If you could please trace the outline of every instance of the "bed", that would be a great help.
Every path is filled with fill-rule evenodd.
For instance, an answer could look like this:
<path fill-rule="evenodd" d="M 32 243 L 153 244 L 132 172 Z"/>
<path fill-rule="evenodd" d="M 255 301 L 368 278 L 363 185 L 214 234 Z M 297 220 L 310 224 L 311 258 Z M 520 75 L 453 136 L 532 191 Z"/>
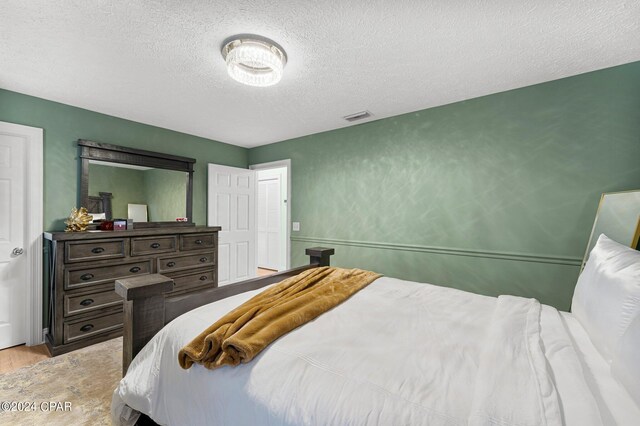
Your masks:
<path fill-rule="evenodd" d="M 166 301 L 161 297 L 168 284 L 161 279 L 118 289 L 127 302 L 125 325 L 125 376 L 113 394 L 112 417 L 115 424 L 133 424 L 141 419 L 162 424 L 198 425 L 203 424 L 239 425 L 358 424 L 493 425 L 638 425 L 640 414 L 635 378 L 639 378 L 637 362 L 640 333 L 640 257 L 640 253 L 627 248 L 622 254 L 627 257 L 612 266 L 605 240 L 604 253 L 592 256 L 580 279 L 597 281 L 596 285 L 578 284 L 574 301 L 583 307 L 574 314 L 558 311 L 535 300 L 511 296 L 487 297 L 449 288 L 381 277 L 338 306 L 273 342 L 250 363 L 209 371 L 199 364 L 186 371 L 176 361 L 181 348 L 219 317 L 281 279 L 329 263 L 330 249 L 310 249 L 311 264 L 276 276 L 211 290 L 197 299 Z M 611 302 L 601 299 L 611 295 L 601 277 L 622 276 L 628 281 L 620 294 L 614 294 Z M 600 315 L 596 307 L 600 304 L 616 312 L 613 317 Z"/>

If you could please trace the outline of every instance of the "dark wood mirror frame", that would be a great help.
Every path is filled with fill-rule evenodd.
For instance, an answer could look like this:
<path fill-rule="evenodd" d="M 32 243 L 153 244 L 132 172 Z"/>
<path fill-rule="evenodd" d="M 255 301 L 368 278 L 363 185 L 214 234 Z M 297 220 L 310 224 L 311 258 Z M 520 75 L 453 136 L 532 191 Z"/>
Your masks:
<path fill-rule="evenodd" d="M 94 202 L 89 195 L 89 164 L 91 160 L 134 165 L 146 167 L 186 172 L 188 177 L 186 183 L 186 212 L 187 222 L 138 222 L 134 224 L 134 228 L 144 228 L 166 226 L 193 226 L 192 206 L 193 202 L 193 176 L 195 159 L 149 151 L 136 149 L 81 139 L 77 141 L 80 152 L 79 156 L 81 169 L 79 202 L 80 206 L 90 206 Z"/>

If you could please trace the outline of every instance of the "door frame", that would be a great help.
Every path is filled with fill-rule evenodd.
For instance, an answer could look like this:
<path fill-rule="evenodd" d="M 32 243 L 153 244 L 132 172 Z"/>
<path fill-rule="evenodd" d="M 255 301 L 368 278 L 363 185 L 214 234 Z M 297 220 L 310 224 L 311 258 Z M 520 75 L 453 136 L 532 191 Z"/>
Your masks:
<path fill-rule="evenodd" d="M 265 170 L 279 168 L 287 168 L 287 177 L 286 181 L 287 189 L 287 198 L 286 202 L 287 206 L 286 211 L 286 224 L 287 222 L 285 239 L 286 251 L 285 249 L 286 257 L 286 269 L 291 269 L 291 244 L 290 240 L 291 232 L 291 204 L 292 206 L 291 187 L 292 178 L 291 171 L 291 159 L 285 159 L 276 161 L 264 163 L 253 164 L 249 166 L 249 169 L 254 170 Z M 257 190 L 257 182 L 256 184 L 256 192 Z M 257 200 L 256 205 L 257 207 Z"/>
<path fill-rule="evenodd" d="M 3 132 L 9 134 L 13 133 L 17 136 L 24 137 L 27 143 L 25 149 L 26 156 L 25 181 L 25 205 L 26 211 L 24 241 L 25 255 L 27 259 L 27 302 L 26 311 L 27 317 L 26 321 L 27 327 L 26 342 L 27 346 L 42 344 L 44 340 L 42 312 L 43 306 L 42 262 L 43 242 L 42 238 L 43 228 L 43 129 L 6 122 L 2 122 Z"/>

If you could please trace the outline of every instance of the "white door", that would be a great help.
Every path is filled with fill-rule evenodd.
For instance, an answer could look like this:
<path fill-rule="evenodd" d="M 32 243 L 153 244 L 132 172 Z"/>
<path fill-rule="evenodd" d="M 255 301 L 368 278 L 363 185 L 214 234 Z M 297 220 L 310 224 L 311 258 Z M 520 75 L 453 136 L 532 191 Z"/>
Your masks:
<path fill-rule="evenodd" d="M 25 177 L 26 146 L 23 135 L 13 133 L 11 125 L 4 123 L 0 123 L 0 349 L 25 343 L 27 338 L 27 295 L 29 283 L 27 281 L 28 274 L 26 257 L 24 253 L 25 241 L 25 218 L 26 214 L 25 200 L 26 175 Z"/>
<path fill-rule="evenodd" d="M 214 164 L 208 164 L 208 226 L 222 226 L 219 236 L 218 255 L 218 285 L 224 285 L 246 279 L 255 277 L 257 273 L 255 249 L 256 230 L 255 223 L 255 172 L 251 170 L 218 165 Z"/>
<path fill-rule="evenodd" d="M 265 233 L 257 238 L 257 255 L 260 261 L 256 260 L 259 267 L 261 262 L 264 266 L 270 263 L 269 269 L 285 270 L 290 268 L 290 242 L 291 220 L 291 159 L 286 159 L 272 162 L 250 165 L 250 169 L 257 171 L 257 186 L 263 181 L 273 178 L 279 180 L 280 184 L 280 208 L 279 212 L 280 222 L 279 237 L 276 243 L 272 243 L 272 246 L 277 246 L 279 253 L 274 253 L 274 251 L 268 249 L 268 239 Z M 274 231 L 270 236 L 272 242 L 275 237 L 275 231 L 273 223 L 268 227 L 266 225 L 266 217 L 263 221 L 262 212 L 268 211 L 267 204 L 271 205 L 271 210 L 275 209 L 274 200 L 271 196 L 268 203 L 266 194 L 261 203 L 258 199 L 256 203 L 258 209 L 256 220 L 260 229 L 264 231 L 267 228 Z M 267 249 L 271 260 L 265 260 Z M 276 215 L 268 220 L 273 221 Z M 266 184 L 265 188 L 270 185 Z"/>
<path fill-rule="evenodd" d="M 258 267 L 276 270 L 286 270 L 286 236 L 286 192 L 283 186 L 284 182 L 283 172 L 284 168 L 264 170 L 257 170 L 258 189 L 257 212 L 257 257 Z"/>

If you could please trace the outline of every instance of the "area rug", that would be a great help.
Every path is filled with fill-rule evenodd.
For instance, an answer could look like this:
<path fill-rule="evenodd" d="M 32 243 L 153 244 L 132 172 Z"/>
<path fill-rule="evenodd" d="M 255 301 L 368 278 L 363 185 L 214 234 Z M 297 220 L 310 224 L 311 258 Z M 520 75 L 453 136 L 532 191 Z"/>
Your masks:
<path fill-rule="evenodd" d="M 56 357 L 47 359 L 11 372 L 0 375 L 0 425 L 111 425 L 110 410 L 111 396 L 121 377 L 122 359 L 122 338 L 117 338 Z"/>

